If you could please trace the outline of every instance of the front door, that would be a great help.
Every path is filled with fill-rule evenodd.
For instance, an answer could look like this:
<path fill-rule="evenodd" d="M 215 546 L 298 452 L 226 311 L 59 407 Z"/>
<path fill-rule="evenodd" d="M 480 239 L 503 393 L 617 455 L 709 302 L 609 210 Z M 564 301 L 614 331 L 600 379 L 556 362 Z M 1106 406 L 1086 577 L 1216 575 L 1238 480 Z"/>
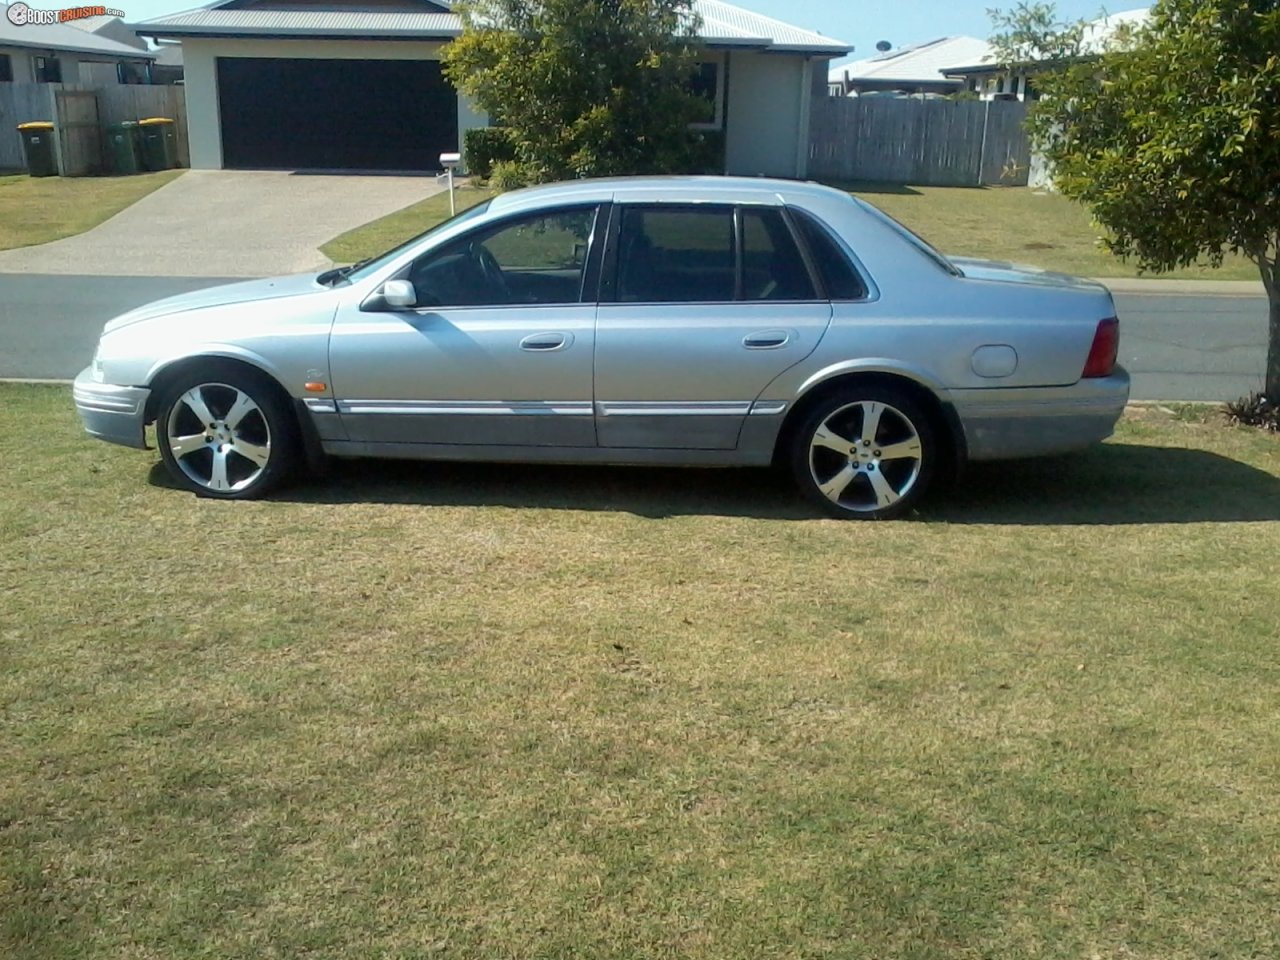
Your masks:
<path fill-rule="evenodd" d="M 370 312 L 353 303 L 338 312 L 330 345 L 331 379 L 340 414 L 351 440 L 367 442 L 521 446 L 595 446 L 591 389 L 596 304 L 583 302 L 582 293 L 598 210 L 594 205 L 548 211 L 483 227 L 421 256 L 397 276 L 414 284 L 418 304 L 411 310 Z"/>
<path fill-rule="evenodd" d="M 754 401 L 775 377 L 813 352 L 833 316 L 829 301 L 818 299 L 816 287 L 780 207 L 650 204 L 615 207 L 619 220 L 610 282 L 598 312 L 595 377 L 597 435 L 601 446 L 623 448 L 733 449 Z"/>

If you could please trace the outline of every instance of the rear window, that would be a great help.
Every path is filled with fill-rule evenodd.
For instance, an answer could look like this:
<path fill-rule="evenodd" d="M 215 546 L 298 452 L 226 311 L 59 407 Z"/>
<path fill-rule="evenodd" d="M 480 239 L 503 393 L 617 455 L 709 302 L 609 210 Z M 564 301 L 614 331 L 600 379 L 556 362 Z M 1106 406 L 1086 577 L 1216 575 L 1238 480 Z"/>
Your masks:
<path fill-rule="evenodd" d="M 857 300 L 867 297 L 866 285 L 843 250 L 827 229 L 810 214 L 797 208 L 791 208 L 795 224 L 808 250 L 829 300 Z"/>

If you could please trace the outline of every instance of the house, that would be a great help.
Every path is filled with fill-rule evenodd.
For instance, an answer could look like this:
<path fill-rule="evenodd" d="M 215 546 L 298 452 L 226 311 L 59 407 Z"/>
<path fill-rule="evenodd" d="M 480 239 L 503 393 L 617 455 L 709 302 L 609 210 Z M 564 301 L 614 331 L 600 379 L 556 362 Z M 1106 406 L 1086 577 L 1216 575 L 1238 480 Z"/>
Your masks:
<path fill-rule="evenodd" d="M 987 54 L 989 47 L 985 40 L 964 36 L 941 38 L 883 53 L 874 57 L 834 67 L 829 71 L 829 83 L 831 95 L 852 96 L 868 93 L 949 94 L 960 91 L 964 85 L 962 80 L 945 76 L 941 70 L 956 63 L 968 63 Z"/>
<path fill-rule="evenodd" d="M 98 15 L 66 21 L 66 25 L 85 32 L 143 50 L 149 49 L 146 40 L 139 36 L 133 27 L 126 24 L 117 16 Z"/>
<path fill-rule="evenodd" d="M 175 84 L 184 83 L 184 71 L 183 48 L 182 43 L 165 42 L 159 44 L 154 51 L 156 59 L 152 69 L 152 82 L 156 84 Z"/>
<path fill-rule="evenodd" d="M 9 5 L 0 3 L 0 83 L 31 84 L 63 83 L 101 86 L 110 84 L 146 82 L 154 55 L 147 51 L 92 32 L 77 29 L 64 23 L 52 24 L 14 23 L 23 16 L 9 17 Z"/>
<path fill-rule="evenodd" d="M 488 118 L 454 88 L 441 72 L 441 50 L 462 32 L 460 19 L 443 0 L 219 0 L 207 7 L 144 21 L 137 29 L 149 38 L 182 41 L 192 167 L 199 168 L 422 170 L 439 168 L 439 154 L 458 151 L 465 129 L 487 125 Z M 724 133 L 726 173 L 803 177 L 807 168 L 811 98 L 826 96 L 827 63 L 850 52 L 850 46 L 717 0 L 695 0 L 705 57 L 700 77 L 711 101 L 705 127 Z"/>
<path fill-rule="evenodd" d="M 998 54 L 987 43 L 984 50 L 966 60 L 958 60 L 942 71 L 946 76 L 962 82 L 964 88 L 985 100 L 997 99 L 1026 100 L 1039 98 L 1034 86 L 1034 70 L 1009 71 L 998 65 Z M 1100 17 L 1087 25 L 1083 36 L 1082 49 L 1086 55 L 1097 55 L 1124 32 L 1142 27 L 1149 19 L 1149 9 L 1141 8 Z"/>

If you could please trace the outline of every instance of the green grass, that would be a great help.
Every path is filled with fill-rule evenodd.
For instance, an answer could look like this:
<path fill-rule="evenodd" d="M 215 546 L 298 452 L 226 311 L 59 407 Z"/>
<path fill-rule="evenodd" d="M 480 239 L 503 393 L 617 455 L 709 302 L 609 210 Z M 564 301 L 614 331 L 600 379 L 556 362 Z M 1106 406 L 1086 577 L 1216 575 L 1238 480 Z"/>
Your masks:
<path fill-rule="evenodd" d="M 862 183 L 843 185 L 886 212 L 947 254 L 1026 263 L 1071 274 L 1095 277 L 1141 277 L 1134 263 L 1118 260 L 1099 245 L 1100 232 L 1083 207 L 1058 195 L 1011 187 L 957 188 Z M 1151 276 L 1172 279 L 1259 280 L 1258 268 L 1245 258 L 1230 256 L 1219 269 L 1202 266 Z"/>
<path fill-rule="evenodd" d="M 438 224 L 449 217 L 450 205 L 448 193 L 441 193 L 335 237 L 320 248 L 322 253 L 336 263 L 353 263 L 379 254 Z M 494 195 L 486 188 L 465 184 L 457 187 L 455 193 L 456 209 L 460 212 Z"/>
<path fill-rule="evenodd" d="M 59 177 L 33 178 L 26 175 L 0 176 L 0 250 L 36 245 L 80 234 L 103 222 L 180 175 L 180 169 L 122 177 L 63 178 Z"/>
<path fill-rule="evenodd" d="M 1025 188 L 969 188 L 913 187 L 865 183 L 842 185 L 877 206 L 949 254 L 1012 261 L 1083 276 L 1102 277 L 1141 277 L 1135 265 L 1115 259 L 1098 245 L 1099 233 L 1083 207 L 1056 195 L 1039 193 Z M 448 195 L 439 195 L 338 236 L 321 248 L 324 254 L 339 263 L 352 262 L 378 254 L 442 221 L 448 214 Z M 1259 280 L 1258 268 L 1241 257 L 1228 257 L 1222 268 L 1197 267 L 1154 276 L 1172 279 Z M 483 187 L 465 186 L 458 193 L 459 210 L 492 195 Z"/>
<path fill-rule="evenodd" d="M 981 469 L 913 521 L 872 525 L 812 519 L 785 484 L 767 473 L 354 464 L 267 502 L 232 504 L 197 499 L 164 485 L 152 454 L 108 446 L 81 436 L 65 388 L 1 385 L 0 398 L 0 784 L 0 956 L 14 960 L 165 957 L 884 958 L 1252 958 L 1280 956 L 1280 768 L 1280 591 L 1280 444 L 1187 411 L 1135 413 L 1113 441 L 1076 459 Z"/>

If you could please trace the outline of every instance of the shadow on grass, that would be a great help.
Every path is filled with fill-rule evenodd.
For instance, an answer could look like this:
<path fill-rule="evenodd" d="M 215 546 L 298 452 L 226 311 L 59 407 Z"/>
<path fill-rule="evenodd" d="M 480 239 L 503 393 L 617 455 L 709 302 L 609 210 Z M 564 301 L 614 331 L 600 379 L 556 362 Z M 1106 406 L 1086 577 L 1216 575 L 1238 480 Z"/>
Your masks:
<path fill-rule="evenodd" d="M 957 485 L 935 491 L 916 516 L 921 521 L 966 524 L 1053 525 L 1107 525 L 1210 522 L 1280 521 L 1280 478 L 1246 464 L 1203 451 L 1110 442 L 1073 457 L 971 465 Z M 756 469 L 676 469 L 354 460 L 334 462 L 327 476 L 286 488 L 274 499 L 302 503 L 369 503 L 620 511 L 651 518 L 698 515 L 787 520 L 813 519 L 817 514 L 797 494 L 785 472 Z M 173 486 L 159 462 L 151 472 L 152 484 Z"/>

